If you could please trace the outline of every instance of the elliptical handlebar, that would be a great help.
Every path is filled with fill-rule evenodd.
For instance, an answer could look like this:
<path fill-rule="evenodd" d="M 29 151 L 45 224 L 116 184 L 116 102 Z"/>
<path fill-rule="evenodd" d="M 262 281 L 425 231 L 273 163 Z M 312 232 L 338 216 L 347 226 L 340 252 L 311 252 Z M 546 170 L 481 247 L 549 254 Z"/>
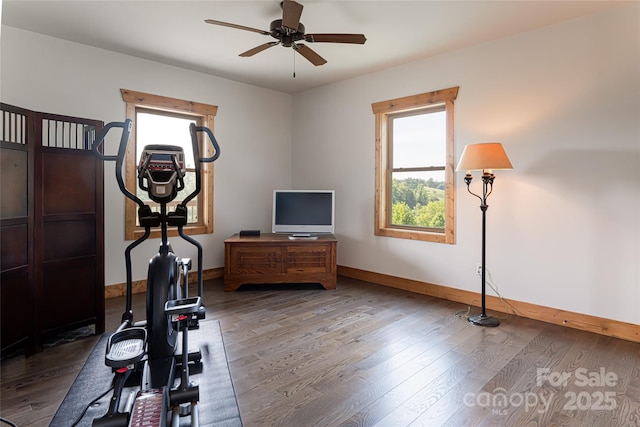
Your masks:
<path fill-rule="evenodd" d="M 185 197 L 181 204 L 181 205 L 186 207 L 187 203 L 200 193 L 201 189 L 201 163 L 211 163 L 218 159 L 220 155 L 220 148 L 218 142 L 210 129 L 206 127 L 198 126 L 191 122 L 190 127 L 190 132 L 193 152 L 194 156 L 196 173 L 195 177 L 196 179 L 196 188 L 192 193 Z M 206 133 L 214 148 L 215 152 L 211 157 L 204 158 L 200 156 L 200 153 L 197 135 L 198 132 L 202 132 Z"/>
<path fill-rule="evenodd" d="M 205 132 L 209 138 L 216 152 L 210 157 L 206 158 L 200 157 L 198 153 L 198 159 L 200 162 L 209 163 L 217 160 L 220 155 L 220 148 L 218 143 L 215 137 L 212 132 L 209 128 L 200 126 L 196 126 L 192 123 L 190 126 L 191 137 L 192 139 L 192 144 L 194 148 L 194 153 L 198 152 L 197 144 L 197 132 Z"/>
<path fill-rule="evenodd" d="M 92 150 L 95 156 L 104 161 L 116 161 L 115 175 L 118 185 L 121 191 L 125 196 L 133 201 L 141 208 L 145 206 L 144 202 L 126 188 L 122 174 L 122 167 L 124 163 L 129 137 L 132 129 L 132 119 L 127 119 L 123 122 L 111 122 L 105 125 L 96 137 L 92 147 Z M 103 143 L 106 136 L 112 128 L 122 128 L 122 132 L 117 154 L 115 155 L 105 155 L 98 150 Z"/>
<path fill-rule="evenodd" d="M 123 159 L 125 154 L 129 136 L 132 128 L 132 119 L 126 119 L 125 122 L 111 122 L 105 125 L 96 137 L 96 138 L 93 144 L 92 150 L 95 156 L 102 160 L 115 161 L 119 159 Z M 118 150 L 118 154 L 109 156 L 105 155 L 99 151 L 99 149 L 109 131 L 114 127 L 118 127 L 123 129 Z"/>

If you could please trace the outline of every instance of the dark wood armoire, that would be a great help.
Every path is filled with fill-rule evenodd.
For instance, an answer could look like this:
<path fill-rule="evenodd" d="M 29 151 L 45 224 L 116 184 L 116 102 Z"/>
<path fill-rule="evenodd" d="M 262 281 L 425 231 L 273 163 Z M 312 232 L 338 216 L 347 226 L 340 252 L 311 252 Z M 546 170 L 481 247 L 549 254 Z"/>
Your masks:
<path fill-rule="evenodd" d="M 18 346 L 24 346 L 28 355 L 41 350 L 45 338 L 49 335 L 86 325 L 95 325 L 95 333 L 104 333 L 104 234 L 103 163 L 92 155 L 91 148 L 95 135 L 104 126 L 101 121 L 31 111 L 1 103 L 0 130 L 0 285 L 1 346 L 3 355 Z"/>

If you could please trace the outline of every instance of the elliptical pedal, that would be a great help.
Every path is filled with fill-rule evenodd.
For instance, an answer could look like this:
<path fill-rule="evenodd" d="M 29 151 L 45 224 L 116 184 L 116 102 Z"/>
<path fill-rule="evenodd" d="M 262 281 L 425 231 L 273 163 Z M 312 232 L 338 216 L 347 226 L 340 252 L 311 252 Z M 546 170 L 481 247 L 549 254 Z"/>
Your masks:
<path fill-rule="evenodd" d="M 143 328 L 136 327 L 117 331 L 109 337 L 105 359 L 105 364 L 110 367 L 117 368 L 128 366 L 139 361 L 145 354 L 146 336 L 146 330 Z"/>

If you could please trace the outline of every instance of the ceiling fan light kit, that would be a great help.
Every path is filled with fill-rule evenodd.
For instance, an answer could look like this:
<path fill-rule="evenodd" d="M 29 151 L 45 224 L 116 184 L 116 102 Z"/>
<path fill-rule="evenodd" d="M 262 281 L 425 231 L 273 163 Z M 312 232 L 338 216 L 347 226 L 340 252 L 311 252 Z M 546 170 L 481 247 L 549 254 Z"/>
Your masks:
<path fill-rule="evenodd" d="M 259 45 L 240 54 L 241 57 L 250 57 L 271 47 L 278 45 L 292 48 L 315 66 L 324 65 L 327 61 L 307 45 L 298 42 L 303 41 L 309 43 L 335 43 L 364 44 L 367 40 L 363 34 L 343 34 L 333 33 L 305 34 L 305 27 L 300 21 L 303 5 L 293 0 L 285 0 L 280 3 L 283 11 L 282 19 L 277 19 L 271 22 L 269 31 L 239 25 L 210 19 L 205 20 L 206 23 L 254 32 L 272 37 L 277 40 Z"/>

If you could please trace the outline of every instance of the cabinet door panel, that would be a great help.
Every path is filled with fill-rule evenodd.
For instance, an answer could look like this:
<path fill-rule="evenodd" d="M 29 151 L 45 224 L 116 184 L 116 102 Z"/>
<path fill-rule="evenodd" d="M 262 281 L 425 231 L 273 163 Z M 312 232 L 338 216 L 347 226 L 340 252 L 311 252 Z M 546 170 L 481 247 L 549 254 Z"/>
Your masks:
<path fill-rule="evenodd" d="M 0 232 L 2 237 L 0 244 L 0 264 L 2 271 L 10 270 L 19 267 L 28 267 L 28 244 L 29 240 L 28 235 L 28 224 L 17 224 L 19 225 L 2 227 Z"/>
<path fill-rule="evenodd" d="M 96 213 L 96 168 L 98 164 L 92 156 L 92 152 L 87 150 L 49 149 L 42 154 L 42 178 L 43 186 L 42 211 L 44 215 L 87 213 Z"/>
<path fill-rule="evenodd" d="M 27 151 L 19 149 L 9 149 L 3 147 L 0 151 L 0 176 L 1 182 L 6 183 L 2 187 L 0 194 L 0 217 L 4 218 L 27 217 L 28 213 L 28 168 L 27 164 L 28 160 L 28 155 Z M 24 148 L 20 145 L 19 148 Z"/>
<path fill-rule="evenodd" d="M 284 260 L 285 271 L 288 273 L 303 272 L 309 273 L 316 272 L 320 273 L 329 271 L 329 251 L 327 245 L 318 245 L 314 246 L 290 246 L 286 248 L 286 254 Z"/>
<path fill-rule="evenodd" d="M 89 322 L 95 317 L 96 309 L 96 287 L 88 286 L 95 278 L 95 257 L 80 258 L 47 263 L 43 263 L 43 281 L 46 285 L 43 289 L 43 299 L 49 303 L 42 305 L 43 331 L 45 332 L 69 325 Z"/>
<path fill-rule="evenodd" d="M 282 268 L 282 263 L 281 248 L 277 247 L 238 246 L 233 246 L 230 250 L 231 259 L 230 266 L 230 274 L 272 274 L 281 272 Z"/>
<path fill-rule="evenodd" d="M 85 256 L 94 256 L 96 253 L 96 225 L 94 217 L 87 219 L 80 219 L 57 221 L 49 221 L 43 224 L 43 261 L 45 262 Z"/>
<path fill-rule="evenodd" d="M 27 338 L 32 332 L 32 308 L 28 278 L 28 266 L 23 267 L 4 272 L 0 276 L 0 310 L 2 326 L 0 337 L 3 349 L 7 348 Z"/>

